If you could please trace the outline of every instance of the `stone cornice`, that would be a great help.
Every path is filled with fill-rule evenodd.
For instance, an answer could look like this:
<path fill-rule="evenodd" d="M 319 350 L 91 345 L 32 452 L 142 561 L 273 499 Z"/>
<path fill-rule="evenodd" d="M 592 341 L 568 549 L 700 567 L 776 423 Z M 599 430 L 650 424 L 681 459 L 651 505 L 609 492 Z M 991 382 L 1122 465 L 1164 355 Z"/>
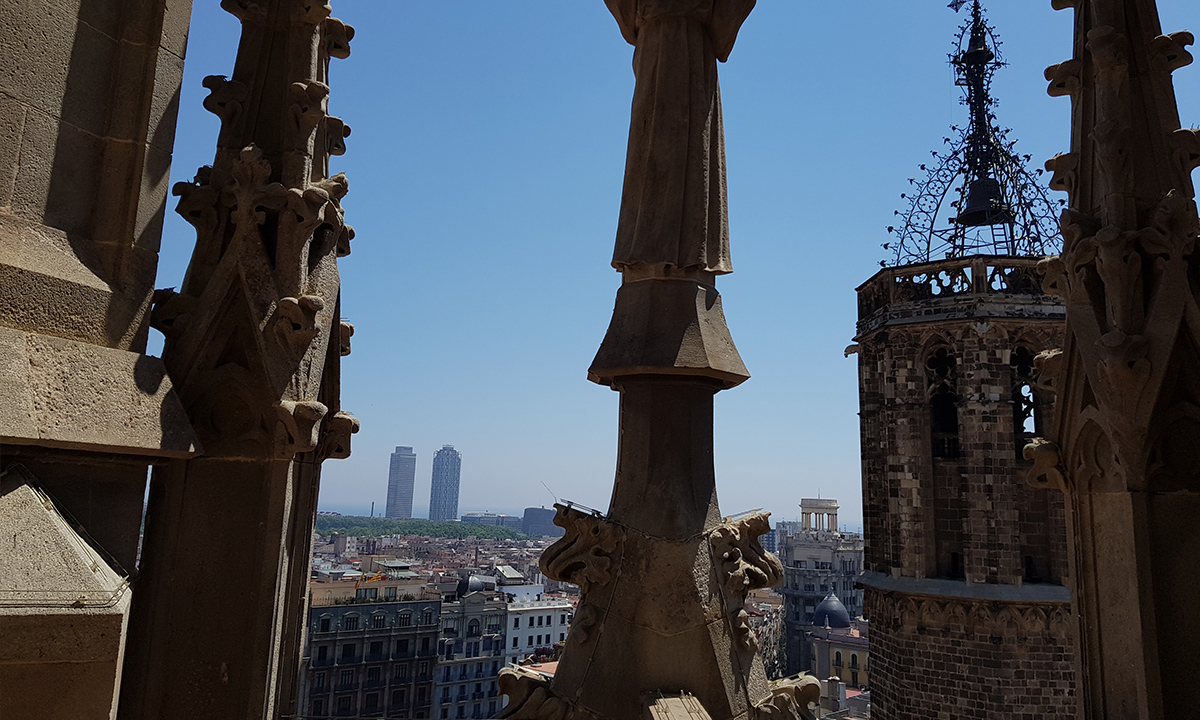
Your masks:
<path fill-rule="evenodd" d="M 857 578 L 856 585 L 878 591 L 976 601 L 1019 603 L 1069 603 L 1071 599 L 1069 587 L 1046 584 L 1014 585 L 975 583 L 943 579 L 894 577 L 873 571 L 866 571 Z"/>

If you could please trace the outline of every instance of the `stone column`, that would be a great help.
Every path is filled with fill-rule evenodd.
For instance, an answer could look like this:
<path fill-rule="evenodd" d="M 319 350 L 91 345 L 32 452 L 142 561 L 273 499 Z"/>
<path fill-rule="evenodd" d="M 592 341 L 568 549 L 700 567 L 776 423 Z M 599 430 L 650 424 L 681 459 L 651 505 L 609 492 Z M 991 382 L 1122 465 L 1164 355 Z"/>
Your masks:
<path fill-rule="evenodd" d="M 1065 299 L 1067 336 L 1062 350 L 1039 357 L 1044 382 L 1058 390 L 1053 442 L 1034 442 L 1025 451 L 1035 461 L 1034 482 L 1066 491 L 1082 666 L 1086 718 L 1162 718 L 1194 714 L 1194 702 L 1178 689 L 1200 684 L 1200 620 L 1194 610 L 1196 577 L 1200 576 L 1200 475 L 1200 385 L 1197 381 L 1200 333 L 1200 258 L 1196 253 L 1198 222 L 1191 175 L 1200 162 L 1200 131 L 1181 128 L 1170 73 L 1191 63 L 1191 33 L 1162 34 L 1154 0 L 1054 0 L 1055 8 L 1075 8 L 1075 57 L 1046 70 L 1050 94 L 1072 98 L 1072 150 L 1046 163 L 1054 174 L 1051 187 L 1070 193 L 1069 209 L 1062 214 L 1063 253 L 1042 263 L 1045 288 Z"/>
<path fill-rule="evenodd" d="M 778 584 L 783 566 L 756 539 L 770 528 L 767 514 L 723 518 L 717 502 L 713 457 L 713 396 L 749 378 L 726 326 L 715 276 L 730 271 L 725 195 L 724 157 L 715 63 L 726 58 L 753 0 L 610 0 L 608 4 L 626 38 L 637 47 L 634 64 L 637 77 L 622 205 L 613 264 L 623 275 L 611 323 L 588 377 L 621 393 L 618 468 L 608 515 L 559 504 L 555 521 L 567 534 L 544 553 L 540 564 L 547 577 L 578 584 L 583 594 L 563 657 L 552 683 L 522 670 L 506 670 L 500 677 L 501 690 L 510 697 L 505 717 L 625 720 L 642 717 L 674 717 L 686 707 L 691 718 L 809 718 L 808 704 L 819 696 L 819 685 L 812 677 L 772 687 L 765 675 L 743 606 L 749 590 Z"/>
<path fill-rule="evenodd" d="M 202 456 L 157 467 L 152 478 L 141 574 L 136 587 L 119 716 L 147 720 L 183 711 L 197 718 L 271 718 L 294 712 L 295 678 L 303 632 L 307 573 L 321 461 L 346 455 L 358 421 L 339 409 L 339 357 L 349 353 L 350 326 L 340 321 L 338 257 L 348 254 L 353 231 L 344 221 L 340 200 L 348 192 L 345 176 L 328 177 L 328 156 L 342 153 L 349 128 L 327 112 L 329 58 L 348 56 L 353 29 L 331 17 L 328 4 L 311 0 L 228 0 L 221 5 L 239 18 L 244 28 L 232 77 L 210 76 L 203 83 L 212 91 L 203 104 L 222 120 L 214 165 L 200 169 L 194 182 L 176 184 L 177 211 L 197 229 L 197 245 L 179 293 L 157 291 L 151 320 L 166 336 L 164 360 L 203 447 Z"/>
<path fill-rule="evenodd" d="M 145 353 L 191 3 L 154 0 L 13 0 L 4 3 L 0 34 L 0 464 L 6 513 L 0 525 L 23 539 L 0 554 L 0 717 L 110 718 L 115 712 L 130 597 L 127 580 L 135 570 L 148 466 L 155 461 L 194 456 L 199 444 L 162 361 Z M 43 532 L 49 514 L 64 531 Z"/>

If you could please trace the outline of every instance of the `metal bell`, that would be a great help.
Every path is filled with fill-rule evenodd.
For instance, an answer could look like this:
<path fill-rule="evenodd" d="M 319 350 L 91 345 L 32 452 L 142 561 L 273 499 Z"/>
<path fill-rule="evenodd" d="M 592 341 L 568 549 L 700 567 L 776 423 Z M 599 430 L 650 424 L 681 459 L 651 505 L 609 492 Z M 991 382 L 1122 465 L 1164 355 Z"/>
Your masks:
<path fill-rule="evenodd" d="M 998 181 L 988 176 L 971 182 L 968 188 L 966 205 L 955 221 L 959 225 L 978 227 L 1012 223 L 1014 219 L 1013 213 L 1007 204 Z"/>

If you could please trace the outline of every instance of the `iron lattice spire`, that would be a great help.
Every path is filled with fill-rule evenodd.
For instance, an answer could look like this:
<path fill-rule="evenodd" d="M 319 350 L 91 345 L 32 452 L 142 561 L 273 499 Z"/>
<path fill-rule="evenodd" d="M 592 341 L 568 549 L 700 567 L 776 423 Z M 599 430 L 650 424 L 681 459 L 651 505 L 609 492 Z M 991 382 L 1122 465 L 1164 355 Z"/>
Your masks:
<path fill-rule="evenodd" d="M 1055 203 L 1050 200 L 1045 189 L 1025 165 L 1032 157 L 1018 155 L 1009 130 L 998 127 L 990 84 L 995 71 L 1005 64 L 998 54 L 1001 43 L 984 15 L 979 0 L 973 0 L 970 19 L 962 26 L 950 62 L 956 73 L 956 85 L 965 88 L 962 102 L 969 110 L 968 127 L 951 126 L 958 138 L 944 138 L 948 151 L 932 151 L 934 162 L 919 166 L 927 175 L 924 179 L 908 178 L 915 191 L 900 196 L 910 202 L 907 210 L 895 212 L 901 222 L 886 229 L 897 237 L 882 247 L 894 251 L 893 264 L 902 265 L 977 254 L 1039 256 L 1056 252 L 1061 245 Z M 966 4 L 964 0 L 956 0 L 949 5 L 956 10 Z"/>

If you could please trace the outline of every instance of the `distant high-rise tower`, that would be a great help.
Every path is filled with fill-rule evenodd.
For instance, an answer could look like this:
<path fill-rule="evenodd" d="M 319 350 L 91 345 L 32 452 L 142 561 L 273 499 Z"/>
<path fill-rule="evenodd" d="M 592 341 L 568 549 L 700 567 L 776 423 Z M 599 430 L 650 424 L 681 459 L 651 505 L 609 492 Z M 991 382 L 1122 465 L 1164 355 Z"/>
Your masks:
<path fill-rule="evenodd" d="M 416 467 L 416 455 L 411 447 L 399 445 L 391 456 L 388 483 L 388 489 L 386 511 L 387 518 L 411 519 Z"/>
<path fill-rule="evenodd" d="M 461 454 L 451 445 L 445 445 L 436 453 L 433 461 L 429 519 L 435 522 L 453 521 L 458 518 L 458 507 L 461 461 Z"/>
<path fill-rule="evenodd" d="M 1051 391 L 1039 375 L 1038 354 L 1062 345 L 1064 308 L 1059 300 L 1042 292 L 1035 266 L 1062 241 L 1053 223 L 1053 205 L 996 122 L 989 80 L 1001 63 L 994 50 L 1000 47 L 975 0 L 952 61 L 970 113 L 969 121 L 928 166 L 925 180 L 914 180 L 902 226 L 892 227 L 896 266 L 885 267 L 859 288 L 859 320 L 857 329 L 865 536 L 864 573 L 858 577 L 870 626 L 869 668 L 872 717 L 878 720 L 932 720 L 949 717 L 997 720 L 1078 716 L 1064 506 L 1061 494 L 1027 485 L 1026 444 L 1050 425 Z"/>

